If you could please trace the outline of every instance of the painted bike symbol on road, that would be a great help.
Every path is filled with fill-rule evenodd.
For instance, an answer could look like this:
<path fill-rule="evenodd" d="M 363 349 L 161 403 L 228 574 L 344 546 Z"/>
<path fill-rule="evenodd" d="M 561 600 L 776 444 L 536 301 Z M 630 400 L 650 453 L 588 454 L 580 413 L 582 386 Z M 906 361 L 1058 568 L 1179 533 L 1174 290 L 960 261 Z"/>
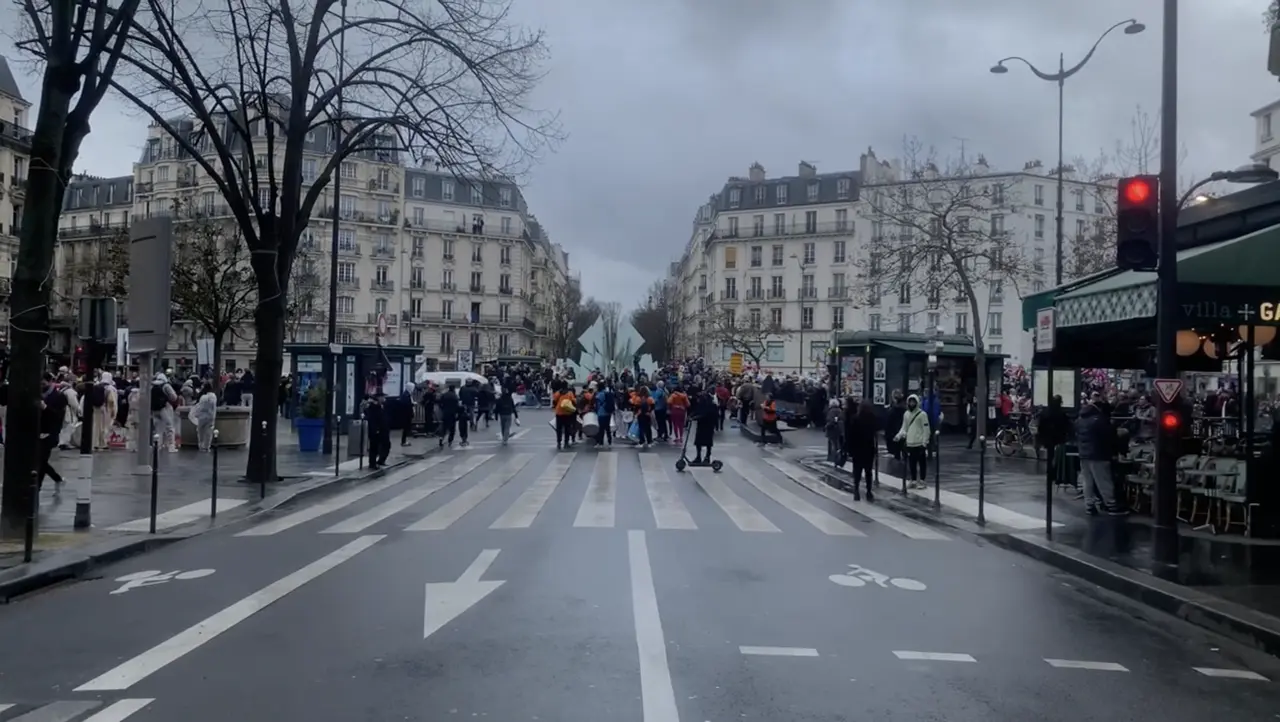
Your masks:
<path fill-rule="evenodd" d="M 120 577 L 114 580 L 124 585 L 114 590 L 110 594 L 120 594 L 138 588 L 166 583 L 175 580 L 193 580 L 209 576 L 215 573 L 215 569 L 194 569 L 196 570 L 165 572 L 154 570 L 140 571 Z"/>
<path fill-rule="evenodd" d="M 910 578 L 892 577 L 866 568 L 856 564 L 850 564 L 848 572 L 841 574 L 834 574 L 829 576 L 829 580 L 838 585 L 848 587 L 864 587 L 869 581 L 883 588 L 887 588 L 891 585 L 896 588 L 909 591 L 923 591 L 928 588 L 924 583 Z"/>

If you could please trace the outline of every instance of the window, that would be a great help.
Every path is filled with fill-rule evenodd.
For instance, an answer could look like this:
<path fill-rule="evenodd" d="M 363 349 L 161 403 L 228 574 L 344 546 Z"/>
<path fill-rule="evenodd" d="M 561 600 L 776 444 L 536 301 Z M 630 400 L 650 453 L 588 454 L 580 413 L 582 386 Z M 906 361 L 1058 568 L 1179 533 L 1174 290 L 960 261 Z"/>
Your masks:
<path fill-rule="evenodd" d="M 388 267 L 384 265 L 378 265 L 375 269 L 375 282 L 379 285 L 386 285 L 388 278 Z"/>
<path fill-rule="evenodd" d="M 340 168 L 340 177 L 345 180 L 355 179 L 357 176 L 357 171 L 356 164 L 352 162 L 342 162 Z"/>
<path fill-rule="evenodd" d="M 415 297 L 410 300 L 409 310 L 409 314 L 412 319 L 417 319 L 421 317 L 422 311 L 423 299 L 420 297 Z"/>
<path fill-rule="evenodd" d="M 814 310 L 812 307 L 801 307 L 801 328 L 806 330 L 813 329 Z"/>
<path fill-rule="evenodd" d="M 1004 223 L 1005 219 L 1002 214 L 993 214 L 990 218 L 990 235 L 994 236 L 998 236 L 1004 233 L 1005 229 Z"/>
<path fill-rule="evenodd" d="M 725 289 L 723 292 L 723 298 L 727 300 L 733 300 L 737 298 L 736 278 L 725 278 Z"/>
<path fill-rule="evenodd" d="M 836 221 L 835 230 L 843 232 L 849 230 L 848 223 L 848 209 L 838 209 L 835 211 Z"/>
<path fill-rule="evenodd" d="M 998 312 L 992 312 L 988 314 L 987 325 L 987 335 L 992 336 L 1002 336 L 1002 313 Z"/>
<path fill-rule="evenodd" d="M 1038 184 L 1034 186 L 1034 204 L 1038 206 L 1044 206 L 1044 186 Z"/>
<path fill-rule="evenodd" d="M 440 331 L 440 352 L 443 354 L 453 354 L 453 340 L 451 331 Z"/>
<path fill-rule="evenodd" d="M 500 247 L 500 265 L 511 265 L 511 253 L 512 249 L 508 246 Z"/>
<path fill-rule="evenodd" d="M 422 227 L 426 225 L 425 218 L 425 210 L 421 207 L 416 207 L 412 209 L 412 226 Z"/>
<path fill-rule="evenodd" d="M 910 282 L 904 282 L 900 284 L 898 292 L 898 304 L 911 304 L 911 286 Z"/>
<path fill-rule="evenodd" d="M 819 200 L 820 186 L 819 182 L 812 182 L 808 185 L 807 192 L 807 198 L 809 202 L 815 202 Z"/>
<path fill-rule="evenodd" d="M 748 323 L 751 328 L 759 328 L 762 324 L 762 314 L 761 310 L 757 308 L 754 308 L 750 310 L 748 317 Z"/>
<path fill-rule="evenodd" d="M 425 196 L 425 178 L 419 176 L 413 178 L 412 185 L 412 197 L 421 198 Z"/>
<path fill-rule="evenodd" d="M 847 246 L 845 241 L 835 241 L 833 244 L 833 263 L 845 263 L 846 261 Z"/>
<path fill-rule="evenodd" d="M 411 257 L 416 258 L 422 258 L 425 253 L 425 239 L 420 237 L 413 238 L 412 246 Z"/>
<path fill-rule="evenodd" d="M 775 185 L 775 202 L 780 205 L 788 203 L 788 187 L 784 184 Z"/>
<path fill-rule="evenodd" d="M 501 291 L 510 293 L 512 291 L 511 280 L 511 275 L 508 273 L 502 273 L 500 277 L 499 287 Z"/>
<path fill-rule="evenodd" d="M 1081 212 L 1085 211 L 1084 194 L 1083 189 L 1077 188 L 1072 190 L 1073 199 L 1076 211 Z"/>
<path fill-rule="evenodd" d="M 830 343 L 826 341 L 811 341 L 809 348 L 809 362 L 822 362 L 826 357 L 826 353 Z"/>
<path fill-rule="evenodd" d="M 352 333 L 349 331 L 344 330 L 336 332 L 335 336 L 336 342 L 340 344 L 348 344 L 352 343 Z"/>
<path fill-rule="evenodd" d="M 816 263 L 816 243 L 812 242 L 806 242 L 803 247 L 803 265 L 810 265 Z"/>
<path fill-rule="evenodd" d="M 341 217 L 345 219 L 349 219 L 353 217 L 355 212 L 356 198 L 353 196 L 345 196 L 345 195 L 340 198 L 339 206 Z"/>
<path fill-rule="evenodd" d="M 1045 216 L 1041 214 L 1036 214 L 1034 218 L 1034 237 L 1038 239 L 1043 239 L 1045 230 Z"/>
<path fill-rule="evenodd" d="M 994 354 L 1002 354 L 1002 345 L 998 344 L 993 344 L 987 347 L 989 351 Z"/>
<path fill-rule="evenodd" d="M 384 298 L 380 298 L 375 300 L 374 310 L 375 308 L 375 314 L 382 315 L 386 315 L 388 308 L 388 299 Z"/>
<path fill-rule="evenodd" d="M 339 229 L 338 238 L 338 247 L 339 251 L 348 252 L 355 252 L 357 248 L 355 229 Z"/>
<path fill-rule="evenodd" d="M 898 331 L 901 333 L 911 333 L 911 321 L 912 317 L 910 313 L 899 313 L 898 318 Z"/>
<path fill-rule="evenodd" d="M 507 323 L 510 319 L 510 304 L 503 303 L 499 307 L 499 319 L 501 323 Z"/>
<path fill-rule="evenodd" d="M 453 180 L 447 179 L 443 179 L 441 187 L 443 201 L 453 201 L 455 198 L 455 184 Z"/>
<path fill-rule="evenodd" d="M 729 247 L 724 249 L 724 265 L 725 269 L 732 269 L 736 268 L 736 264 L 737 248 Z"/>
<path fill-rule="evenodd" d="M 783 309 L 779 308 L 772 308 L 770 311 L 770 323 L 773 328 L 781 327 L 783 322 Z"/>
<path fill-rule="evenodd" d="M 471 188 L 471 204 L 476 205 L 482 205 L 484 200 L 483 189 L 479 186 L 472 185 Z"/>
<path fill-rule="evenodd" d="M 750 253 L 750 266 L 754 268 L 762 266 L 762 246 L 752 246 L 749 251 Z"/>
<path fill-rule="evenodd" d="M 443 248 L 442 257 L 446 260 L 453 260 L 455 249 L 454 244 L 455 242 L 451 239 L 445 239 L 442 243 L 442 250 Z"/>
<path fill-rule="evenodd" d="M 352 283 L 355 279 L 355 263 L 351 262 L 339 262 L 337 268 L 337 277 L 339 283 Z"/>
<path fill-rule="evenodd" d="M 801 298 L 817 298 L 817 293 L 815 281 L 815 276 L 811 274 L 804 274 L 801 279 Z"/>
<path fill-rule="evenodd" d="M 755 203 L 758 205 L 762 204 L 766 202 L 766 187 L 762 185 L 757 185 L 754 190 L 754 195 Z"/>
<path fill-rule="evenodd" d="M 506 354 L 510 353 L 510 342 L 508 334 L 503 333 L 498 336 L 498 352 L 501 354 Z"/>
<path fill-rule="evenodd" d="M 880 331 L 881 327 L 881 314 L 869 314 L 868 319 L 868 329 L 871 331 Z"/>
<path fill-rule="evenodd" d="M 841 178 L 837 180 L 836 190 L 837 200 L 845 200 L 849 198 L 851 183 L 849 178 Z"/>
<path fill-rule="evenodd" d="M 738 224 L 738 217 L 730 217 L 728 220 L 728 237 L 737 237 L 739 229 Z"/>
<path fill-rule="evenodd" d="M 776 299 L 785 298 L 784 285 L 784 280 L 782 276 L 772 276 L 771 280 L 770 297 Z"/>
<path fill-rule="evenodd" d="M 470 309 L 468 318 L 471 323 L 479 323 L 481 318 L 481 312 L 482 304 L 479 302 L 472 302 L 470 305 Z"/>
<path fill-rule="evenodd" d="M 784 251 L 784 247 L 781 245 L 773 245 L 771 248 L 771 265 L 775 267 L 783 265 Z"/>
<path fill-rule="evenodd" d="M 501 234 L 505 236 L 509 236 L 513 235 L 513 219 L 508 216 L 502 216 L 500 226 Z"/>
<path fill-rule="evenodd" d="M 1084 237 L 1086 233 L 1086 221 L 1083 219 L 1076 219 L 1076 235 L 1079 240 Z"/>
<path fill-rule="evenodd" d="M 452 289 L 454 285 L 454 278 L 452 269 L 442 269 L 441 275 L 442 281 L 442 287 L 448 289 Z M 417 281 L 421 282 L 422 274 L 420 271 L 424 271 L 422 267 L 415 267 L 413 270 L 413 276 Z"/>
<path fill-rule="evenodd" d="M 302 179 L 304 183 L 311 183 L 315 181 L 318 175 L 317 164 L 316 159 L 303 159 Z"/>
<path fill-rule="evenodd" d="M 472 271 L 470 275 L 470 288 L 472 292 L 479 292 L 483 290 L 482 279 L 482 271 Z"/>
<path fill-rule="evenodd" d="M 992 205 L 999 206 L 1003 205 L 1005 201 L 1005 189 L 1003 185 L 997 184 L 992 187 L 991 201 Z"/>
<path fill-rule="evenodd" d="M 512 203 L 512 192 L 511 188 L 505 186 L 500 188 L 499 206 L 506 208 L 511 207 Z"/>
<path fill-rule="evenodd" d="M 741 204 L 741 188 L 731 188 L 729 192 L 729 198 L 728 202 L 730 208 L 738 208 Z"/>
<path fill-rule="evenodd" d="M 443 320 L 452 320 L 453 316 L 453 307 L 454 303 L 452 299 L 446 299 L 441 301 L 441 316 Z"/>
<path fill-rule="evenodd" d="M 927 313 L 927 325 L 926 332 L 931 333 L 935 331 L 941 331 L 941 314 L 936 312 Z"/>
<path fill-rule="evenodd" d="M 991 283 L 990 290 L 990 301 L 993 303 L 1000 303 L 1003 299 L 1003 282 L 1000 280 L 996 280 Z"/>
<path fill-rule="evenodd" d="M 758 237 L 764 235 L 765 221 L 763 215 L 755 215 L 752 222 L 753 228 L 753 236 Z"/>
<path fill-rule="evenodd" d="M 844 328 L 844 308 L 837 306 L 831 309 L 831 326 L 833 330 L 839 330 Z"/>
<path fill-rule="evenodd" d="M 337 313 L 345 315 L 354 313 L 355 299 L 349 296 L 340 296 L 336 298 Z"/>
<path fill-rule="evenodd" d="M 774 213 L 774 235 L 784 235 L 786 232 L 786 217 L 784 213 Z"/>
<path fill-rule="evenodd" d="M 968 335 L 967 313 L 961 312 L 955 313 L 955 333 L 958 335 Z"/>
<path fill-rule="evenodd" d="M 771 363 L 783 363 L 785 360 L 785 347 L 783 342 L 779 341 L 769 341 L 766 345 L 765 361 Z"/>

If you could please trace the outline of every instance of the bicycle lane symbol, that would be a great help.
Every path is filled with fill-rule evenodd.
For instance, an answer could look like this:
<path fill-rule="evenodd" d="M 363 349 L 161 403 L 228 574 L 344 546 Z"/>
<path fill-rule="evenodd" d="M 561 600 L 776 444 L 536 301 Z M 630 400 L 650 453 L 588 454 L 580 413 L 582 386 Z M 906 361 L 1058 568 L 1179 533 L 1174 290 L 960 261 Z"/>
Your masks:
<path fill-rule="evenodd" d="M 840 586 L 851 587 L 863 587 L 872 582 L 882 588 L 894 587 L 898 589 L 909 591 L 923 591 L 927 590 L 927 585 L 915 579 L 899 577 L 892 577 L 866 568 L 856 564 L 850 564 L 848 572 L 841 574 L 834 574 L 829 576 L 830 581 Z"/>
<path fill-rule="evenodd" d="M 110 592 L 111 595 L 121 594 L 138 588 L 166 583 L 175 580 L 193 580 L 209 576 L 215 573 L 215 569 L 194 569 L 196 570 L 165 572 L 154 570 L 140 571 L 120 577 L 114 580 L 124 585 Z"/>

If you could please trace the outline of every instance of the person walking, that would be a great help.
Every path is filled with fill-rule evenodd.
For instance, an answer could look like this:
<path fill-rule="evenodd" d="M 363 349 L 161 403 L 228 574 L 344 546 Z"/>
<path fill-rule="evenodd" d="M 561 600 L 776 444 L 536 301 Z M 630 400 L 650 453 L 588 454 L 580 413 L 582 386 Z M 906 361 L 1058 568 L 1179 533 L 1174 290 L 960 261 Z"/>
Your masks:
<path fill-rule="evenodd" d="M 454 386 L 446 385 L 444 392 L 439 396 L 438 403 L 441 425 L 440 448 L 447 444 L 451 449 L 455 439 L 455 435 L 460 429 L 461 437 L 461 446 L 465 448 L 468 444 L 468 421 Z"/>
<path fill-rule="evenodd" d="M 909 488 L 924 488 L 926 476 L 927 458 L 926 450 L 930 442 L 931 432 L 927 414 L 920 407 L 919 398 L 913 394 L 908 397 L 900 428 L 894 438 L 902 445 L 906 459 L 907 470 L 906 479 Z"/>
<path fill-rule="evenodd" d="M 517 405 L 511 387 L 506 387 L 494 398 L 493 410 L 499 421 L 499 427 L 502 445 L 507 445 L 512 433 L 512 425 L 513 421 L 518 424 L 519 420 Z"/>
<path fill-rule="evenodd" d="M 879 431 L 879 425 L 874 407 L 870 400 L 864 400 L 859 404 L 852 398 L 847 398 L 844 415 L 843 440 L 845 451 L 852 464 L 853 490 L 855 500 L 859 499 L 859 486 L 865 477 L 867 502 L 873 501 L 873 471 L 878 450 L 877 435 Z"/>
<path fill-rule="evenodd" d="M 201 388 L 199 396 L 189 412 L 189 418 L 196 426 L 198 450 L 205 452 L 211 451 L 217 411 L 217 398 L 211 383 L 205 382 Z"/>
<path fill-rule="evenodd" d="M 667 398 L 668 416 L 672 431 L 673 442 L 678 445 L 684 441 L 685 427 L 690 399 L 680 385 L 676 385 L 671 391 Z"/>
<path fill-rule="evenodd" d="M 371 470 L 376 470 L 385 466 L 391 449 L 391 438 L 390 421 L 385 403 L 385 395 L 382 389 L 378 387 L 371 399 L 366 401 L 363 411 L 368 439 L 368 453 Z"/>
<path fill-rule="evenodd" d="M 654 442 L 655 404 L 648 388 L 642 385 L 637 390 L 632 400 L 637 424 L 639 429 L 639 442 L 642 449 L 649 449 Z"/>
<path fill-rule="evenodd" d="M 52 454 L 59 444 L 60 436 L 66 417 L 68 400 L 53 374 L 46 373 L 42 382 L 42 397 L 39 421 L 39 440 L 40 444 L 39 471 L 37 482 L 38 491 L 42 488 L 45 477 L 52 478 L 56 485 L 61 485 L 64 480 L 51 464 Z"/>
<path fill-rule="evenodd" d="M 616 408 L 615 392 L 610 381 L 606 379 L 595 397 L 595 403 L 598 420 L 598 429 L 595 441 L 596 448 L 606 444 L 612 446 L 614 435 L 612 424 Z"/>

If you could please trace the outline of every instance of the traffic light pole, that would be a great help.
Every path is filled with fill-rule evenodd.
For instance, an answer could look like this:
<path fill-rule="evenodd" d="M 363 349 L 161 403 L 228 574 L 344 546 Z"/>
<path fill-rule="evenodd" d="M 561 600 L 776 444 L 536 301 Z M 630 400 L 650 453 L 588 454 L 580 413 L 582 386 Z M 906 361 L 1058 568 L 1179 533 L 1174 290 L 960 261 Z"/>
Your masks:
<path fill-rule="evenodd" d="M 1159 260 L 1157 288 L 1156 369 L 1158 378 L 1171 379 L 1177 377 L 1176 337 L 1177 331 L 1177 249 L 1176 238 L 1178 211 L 1177 176 L 1177 147 L 1178 13 L 1177 0 L 1164 0 L 1162 81 Z M 1178 557 L 1178 534 L 1176 514 L 1176 469 L 1178 428 L 1159 424 L 1158 429 L 1153 509 L 1154 515 L 1153 561 L 1157 566 L 1176 565 Z M 1161 401 L 1161 413 L 1170 409 Z"/>

